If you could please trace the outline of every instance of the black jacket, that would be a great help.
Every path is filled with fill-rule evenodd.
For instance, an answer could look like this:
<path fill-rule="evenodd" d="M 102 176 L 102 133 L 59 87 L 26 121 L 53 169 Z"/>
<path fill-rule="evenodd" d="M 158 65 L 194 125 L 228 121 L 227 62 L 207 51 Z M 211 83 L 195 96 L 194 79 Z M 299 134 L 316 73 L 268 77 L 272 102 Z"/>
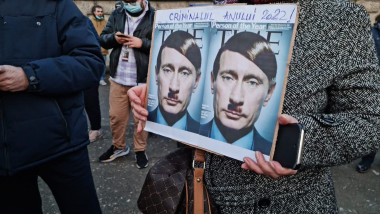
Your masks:
<path fill-rule="evenodd" d="M 137 48 L 133 48 L 134 53 L 136 61 L 137 71 L 137 83 L 145 83 L 147 78 L 149 59 L 150 50 L 151 44 L 154 15 L 154 7 L 153 9 L 148 2 L 148 10 L 143 18 L 132 35 L 141 39 L 142 39 L 142 47 L 138 49 Z M 110 76 L 114 77 L 117 69 L 120 53 L 121 53 L 122 45 L 117 43 L 115 36 L 115 32 L 124 32 L 126 19 L 126 14 L 124 8 L 120 8 L 113 11 L 110 17 L 106 26 L 103 30 L 100 36 L 100 43 L 103 48 L 108 49 L 113 49 L 110 55 Z"/>
<path fill-rule="evenodd" d="M 87 120 L 85 114 L 82 90 L 97 85 L 104 67 L 99 45 L 94 35 L 90 30 L 88 21 L 71 0 L 59 0 L 55 1 L 47 0 L 8 0 L 0 2 L 0 65 L 10 65 L 22 67 L 29 81 L 29 90 L 15 93 L 0 91 L 0 176 L 12 174 L 84 147 L 89 143 L 87 129 Z"/>

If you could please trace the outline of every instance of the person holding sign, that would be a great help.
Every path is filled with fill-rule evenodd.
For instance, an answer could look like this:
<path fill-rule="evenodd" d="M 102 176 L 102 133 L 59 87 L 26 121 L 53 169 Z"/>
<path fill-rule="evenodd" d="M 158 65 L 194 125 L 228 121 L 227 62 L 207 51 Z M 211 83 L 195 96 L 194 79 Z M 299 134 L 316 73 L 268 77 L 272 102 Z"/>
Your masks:
<path fill-rule="evenodd" d="M 282 167 L 280 163 L 275 161 L 266 161 L 262 153 L 255 151 L 255 157 L 245 157 L 244 162 L 206 152 L 204 180 L 208 191 L 216 206 L 219 213 L 338 213 L 333 181 L 330 167 L 349 163 L 365 155 L 376 151 L 379 147 L 380 107 L 378 103 L 380 99 L 380 70 L 371 33 L 369 17 L 364 8 L 348 1 L 336 0 L 292 0 L 287 1 L 270 1 L 276 3 L 298 3 L 299 13 L 292 55 L 290 59 L 282 112 L 278 119 L 279 124 L 300 123 L 305 127 L 304 144 L 301 166 L 297 171 Z M 143 106 L 146 94 L 146 87 L 139 86 L 131 89 L 128 94 L 132 102 L 135 117 L 140 120 L 138 129 L 142 131 L 148 112 Z M 278 4 L 278 11 L 287 6 Z"/>
<path fill-rule="evenodd" d="M 199 129 L 199 123 L 191 117 L 187 110 L 190 103 L 192 93 L 194 93 L 198 85 L 201 74 L 201 52 L 193 36 L 185 31 L 176 31 L 169 35 L 162 45 L 159 51 L 155 71 L 158 96 L 158 107 L 149 113 L 148 120 L 154 122 L 197 133 Z"/>
<path fill-rule="evenodd" d="M 238 146 L 256 151 L 260 151 L 264 154 L 269 155 L 271 150 L 272 143 L 261 136 L 254 127 L 254 123 L 257 121 L 262 107 L 267 105 L 270 100 L 276 85 L 276 81 L 277 65 L 275 56 L 268 43 L 264 38 L 257 34 L 250 32 L 241 32 L 230 38 L 220 49 L 215 59 L 211 79 L 211 90 L 214 96 L 214 119 L 200 127 L 200 134 L 225 142 L 231 143 Z"/>

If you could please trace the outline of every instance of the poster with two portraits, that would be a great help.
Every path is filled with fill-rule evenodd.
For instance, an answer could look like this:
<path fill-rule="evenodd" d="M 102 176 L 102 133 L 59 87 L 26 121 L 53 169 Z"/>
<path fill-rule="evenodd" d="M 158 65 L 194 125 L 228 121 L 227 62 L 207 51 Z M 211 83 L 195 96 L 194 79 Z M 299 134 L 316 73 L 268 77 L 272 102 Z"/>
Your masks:
<path fill-rule="evenodd" d="M 265 5 L 237 5 L 194 7 L 156 11 L 148 79 L 148 87 L 146 104 L 149 116 L 144 130 L 161 135 L 192 146 L 240 160 L 247 156 L 254 158 L 254 151 L 261 151 L 266 159 L 270 159 L 275 147 L 278 126 L 277 119 L 282 109 L 282 101 L 285 91 L 288 66 L 291 56 L 298 15 L 298 4 L 267 4 Z"/>

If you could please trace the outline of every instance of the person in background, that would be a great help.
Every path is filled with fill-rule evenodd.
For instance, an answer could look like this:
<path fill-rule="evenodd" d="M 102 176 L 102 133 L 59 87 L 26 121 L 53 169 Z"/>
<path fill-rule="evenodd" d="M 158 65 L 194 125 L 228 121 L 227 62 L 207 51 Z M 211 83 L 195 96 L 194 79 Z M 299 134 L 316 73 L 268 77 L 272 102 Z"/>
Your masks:
<path fill-rule="evenodd" d="M 100 35 L 107 23 L 107 20 L 105 19 L 103 10 L 102 6 L 98 5 L 94 5 L 91 10 L 92 12 L 93 17 L 91 19 L 92 23 L 96 30 L 98 35 Z M 107 83 L 105 81 L 106 69 L 104 69 L 104 71 L 99 82 L 99 84 L 103 86 L 107 85 Z M 102 53 L 105 63 L 107 58 L 108 52 L 108 50 L 101 48 Z"/>
<path fill-rule="evenodd" d="M 371 33 L 369 17 L 364 8 L 348 1 L 336 0 L 293 0 L 281 1 L 267 0 L 263 1 L 253 0 L 247 3 L 299 3 L 300 11 L 288 76 L 282 112 L 278 120 L 279 124 L 299 123 L 305 126 L 304 147 L 300 170 L 285 169 L 277 161 L 266 161 L 261 152 L 255 151 L 256 162 L 250 157 L 244 157 L 244 163 L 227 157 L 206 153 L 205 172 L 204 178 L 208 191 L 216 206 L 219 213 L 237 214 L 244 213 L 338 213 L 333 181 L 330 167 L 350 163 L 358 158 L 375 151 L 379 148 L 380 106 L 380 70 Z M 137 130 L 141 131 L 148 114 L 144 106 L 146 87 L 138 86 L 129 90 L 128 94 L 132 103 L 134 115 L 139 121 Z"/>
<path fill-rule="evenodd" d="M 118 9 L 123 7 L 123 2 L 121 1 L 116 1 L 115 5 L 115 9 Z"/>
<path fill-rule="evenodd" d="M 42 213 L 42 208 L 38 177 L 45 181 L 53 194 L 61 213 L 85 213 L 100 214 L 101 210 L 93 180 L 87 148 L 89 141 L 87 129 L 87 121 L 83 101 L 83 90 L 99 84 L 99 79 L 104 69 L 104 64 L 99 45 L 94 34 L 90 31 L 89 21 L 74 4 L 72 0 L 53 1 L 49 0 L 3 0 L 0 4 L 0 30 L 1 34 L 0 51 L 1 55 L 0 60 L 0 213 Z"/>
<path fill-rule="evenodd" d="M 99 99 L 99 85 L 95 85 L 84 90 L 84 103 L 89 122 L 90 122 L 89 139 L 91 143 L 96 141 L 100 139 L 103 136 L 101 128 L 101 115 Z M 88 19 L 89 25 L 91 29 L 92 32 L 99 42 L 99 37 L 97 32 L 90 19 Z"/>
<path fill-rule="evenodd" d="M 377 151 L 375 151 L 363 157 L 359 163 L 356 168 L 358 172 L 363 173 L 368 171 L 374 161 Z M 380 65 L 380 15 L 378 15 L 375 19 L 375 23 L 372 29 L 373 38 L 375 42 L 377 57 Z"/>
<path fill-rule="evenodd" d="M 112 135 L 112 144 L 108 150 L 99 157 L 99 161 L 104 162 L 108 162 L 112 161 L 116 158 L 129 154 L 129 148 L 126 144 L 125 140 L 126 134 L 126 129 L 129 117 L 131 111 L 129 99 L 127 95 L 128 90 L 134 86 L 141 84 L 146 84 L 147 75 L 152 35 L 154 15 L 154 8 L 152 8 L 147 0 L 123 0 L 124 6 L 113 11 L 106 26 L 100 36 L 100 42 L 101 46 L 107 49 L 113 49 L 110 55 L 110 94 L 109 98 L 110 108 L 110 123 Z M 148 166 L 148 159 L 145 152 L 148 132 L 143 132 L 139 133 L 135 130 L 133 137 L 136 162 L 136 166 L 140 169 Z"/>

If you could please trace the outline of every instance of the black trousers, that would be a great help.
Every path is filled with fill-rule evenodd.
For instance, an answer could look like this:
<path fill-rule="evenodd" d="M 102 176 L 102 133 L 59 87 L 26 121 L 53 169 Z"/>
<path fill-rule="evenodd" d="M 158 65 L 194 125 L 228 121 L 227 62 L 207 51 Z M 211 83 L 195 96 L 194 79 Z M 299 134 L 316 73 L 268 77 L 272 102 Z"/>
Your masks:
<path fill-rule="evenodd" d="M 99 100 L 99 94 L 98 89 L 99 85 L 89 88 L 84 91 L 84 97 L 85 109 L 87 113 L 89 121 L 90 121 L 90 129 L 93 130 L 99 130 L 101 127 L 101 116 Z"/>
<path fill-rule="evenodd" d="M 101 211 L 94 184 L 90 166 L 87 148 L 86 147 L 78 151 L 72 152 L 56 159 L 32 168 L 12 176 L 0 176 L 0 214 L 21 214 L 30 213 L 35 214 L 42 213 L 42 204 L 38 186 L 37 178 L 40 177 L 45 181 L 51 190 L 62 214 L 90 213 L 95 214 L 101 213 Z"/>

